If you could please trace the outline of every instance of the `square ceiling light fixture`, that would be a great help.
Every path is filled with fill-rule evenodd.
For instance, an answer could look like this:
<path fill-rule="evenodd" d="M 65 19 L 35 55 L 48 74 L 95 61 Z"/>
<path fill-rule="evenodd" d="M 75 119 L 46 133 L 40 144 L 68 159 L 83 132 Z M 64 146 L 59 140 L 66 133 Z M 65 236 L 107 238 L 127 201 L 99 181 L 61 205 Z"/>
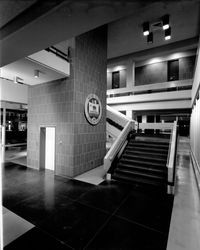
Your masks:
<path fill-rule="evenodd" d="M 170 40 L 171 38 L 171 28 L 169 22 L 169 15 L 167 14 L 162 17 L 158 19 L 153 22 L 148 22 L 148 21 L 143 23 L 143 35 L 146 36 L 147 36 L 147 42 L 149 43 L 153 43 L 153 33 L 158 32 L 156 31 L 162 32 L 164 31 L 165 36 L 165 40 Z"/>
<path fill-rule="evenodd" d="M 165 40 L 170 40 L 171 38 L 171 28 L 169 28 L 165 30 Z"/>
<path fill-rule="evenodd" d="M 149 26 L 149 22 L 145 22 L 144 24 L 143 22 L 143 34 L 144 36 L 148 36 L 150 32 Z"/>
<path fill-rule="evenodd" d="M 169 29 L 170 25 L 169 27 L 169 15 L 166 15 L 162 17 L 162 26 L 163 30 L 165 30 Z"/>

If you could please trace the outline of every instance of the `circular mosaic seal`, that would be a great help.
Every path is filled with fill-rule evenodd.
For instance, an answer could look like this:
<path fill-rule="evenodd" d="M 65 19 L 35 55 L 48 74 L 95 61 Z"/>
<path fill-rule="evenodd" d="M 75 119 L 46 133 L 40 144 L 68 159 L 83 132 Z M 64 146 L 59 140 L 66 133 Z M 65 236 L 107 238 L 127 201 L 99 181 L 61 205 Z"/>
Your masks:
<path fill-rule="evenodd" d="M 97 125 L 99 122 L 101 118 L 102 114 L 102 105 L 100 99 L 94 94 L 89 94 L 86 99 L 85 104 L 85 115 L 88 122 L 93 125 Z"/>

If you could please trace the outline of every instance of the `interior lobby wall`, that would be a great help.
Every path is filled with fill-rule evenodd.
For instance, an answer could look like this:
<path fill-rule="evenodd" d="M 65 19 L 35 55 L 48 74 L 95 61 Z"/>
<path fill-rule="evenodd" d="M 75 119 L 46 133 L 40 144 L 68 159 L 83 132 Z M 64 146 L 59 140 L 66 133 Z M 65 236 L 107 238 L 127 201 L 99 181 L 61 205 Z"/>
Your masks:
<path fill-rule="evenodd" d="M 135 76 L 136 86 L 140 85 L 157 83 L 166 82 L 168 81 L 168 62 L 170 61 L 164 61 L 160 62 L 154 63 L 138 67 L 135 68 Z M 192 79 L 193 77 L 195 61 L 195 56 L 191 56 L 189 57 L 185 57 L 177 59 L 175 60 L 178 60 L 178 70 L 179 80 L 181 80 Z"/>
<path fill-rule="evenodd" d="M 200 48 L 200 41 L 199 39 L 198 55 L 196 61 L 196 67 L 195 72 L 193 85 L 192 92 L 192 109 L 190 125 L 190 138 L 191 148 L 196 161 L 199 167 L 199 171 L 200 169 L 200 56 L 199 52 Z"/>
<path fill-rule="evenodd" d="M 28 86 L 26 85 L 18 84 L 13 82 L 9 80 L 4 79 L 0 79 L 0 100 L 3 101 L 20 103 L 27 104 L 28 100 Z"/>

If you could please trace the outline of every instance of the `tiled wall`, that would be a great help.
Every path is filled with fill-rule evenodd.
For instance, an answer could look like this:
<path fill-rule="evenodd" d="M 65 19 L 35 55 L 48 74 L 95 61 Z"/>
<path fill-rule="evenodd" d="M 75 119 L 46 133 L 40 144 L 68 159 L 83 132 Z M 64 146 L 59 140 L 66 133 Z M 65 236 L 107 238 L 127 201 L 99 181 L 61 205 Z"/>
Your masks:
<path fill-rule="evenodd" d="M 30 87 L 29 90 L 28 105 L 28 166 L 34 168 L 39 169 L 40 126 L 45 126 L 56 125 L 56 168 L 55 170 L 57 175 L 68 176 L 72 177 L 102 164 L 105 153 L 106 135 L 106 122 L 105 118 L 106 110 L 106 69 L 107 47 L 107 27 L 103 27 L 79 36 L 71 40 L 72 57 L 70 77 L 66 79 L 59 80 L 52 82 Z M 84 115 L 84 107 L 86 96 L 91 93 L 94 93 L 98 95 L 102 103 L 103 109 L 103 115 L 100 123 L 96 126 L 89 125 Z"/>
<path fill-rule="evenodd" d="M 76 38 L 75 67 L 75 108 L 74 112 L 75 118 L 75 122 L 74 161 L 74 175 L 76 175 L 100 165 L 103 163 L 103 157 L 105 156 L 106 134 L 106 87 L 107 89 L 106 80 L 107 56 L 107 36 L 106 27 L 103 27 L 82 35 Z M 91 93 L 96 94 L 101 100 L 103 108 L 103 112 L 101 120 L 99 124 L 95 126 L 90 125 L 87 121 L 84 114 L 84 105 L 86 97 Z"/>

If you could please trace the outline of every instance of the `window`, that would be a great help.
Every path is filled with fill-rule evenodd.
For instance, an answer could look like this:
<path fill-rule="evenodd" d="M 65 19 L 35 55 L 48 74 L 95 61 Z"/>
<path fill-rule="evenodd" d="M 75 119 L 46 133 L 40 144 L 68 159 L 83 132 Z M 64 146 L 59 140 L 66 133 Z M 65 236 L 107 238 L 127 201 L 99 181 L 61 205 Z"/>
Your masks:
<path fill-rule="evenodd" d="M 148 115 L 147 118 L 147 123 L 154 123 L 154 115 Z"/>
<path fill-rule="evenodd" d="M 142 122 L 142 116 L 140 115 L 138 116 L 137 117 L 137 122 L 140 123 Z"/>
<path fill-rule="evenodd" d="M 114 72 L 112 72 L 112 89 L 119 88 L 120 86 L 120 72 L 118 71 Z"/>
<path fill-rule="evenodd" d="M 171 61 L 168 61 L 168 81 L 172 81 L 179 80 L 179 60 L 175 60 Z"/>
<path fill-rule="evenodd" d="M 160 117 L 160 115 L 156 115 L 156 123 L 160 123 L 161 122 Z"/>

